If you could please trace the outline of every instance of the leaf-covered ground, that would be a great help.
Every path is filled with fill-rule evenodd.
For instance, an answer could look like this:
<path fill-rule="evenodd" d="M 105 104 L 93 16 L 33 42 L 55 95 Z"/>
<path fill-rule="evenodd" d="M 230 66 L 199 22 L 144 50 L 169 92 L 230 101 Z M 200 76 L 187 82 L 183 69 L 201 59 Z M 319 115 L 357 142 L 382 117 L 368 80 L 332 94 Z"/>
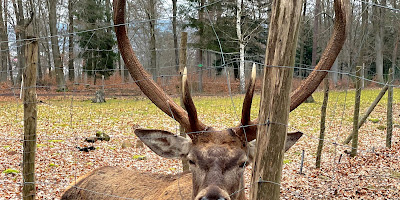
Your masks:
<path fill-rule="evenodd" d="M 289 130 L 302 130 L 306 135 L 286 154 L 281 187 L 281 198 L 289 199 L 400 199 L 400 127 L 399 106 L 400 90 L 395 90 L 395 100 L 393 118 L 396 125 L 393 130 L 393 149 L 385 149 L 386 125 L 386 95 L 360 130 L 359 137 L 359 156 L 351 159 L 344 150 L 350 150 L 349 146 L 342 145 L 342 142 L 352 130 L 352 121 L 354 98 L 354 91 L 334 91 L 330 93 L 324 146 L 321 169 L 315 169 L 315 160 L 319 134 L 320 110 L 323 95 L 319 92 L 313 94 L 317 103 L 304 104 L 290 114 Z M 58 199 L 64 190 L 73 180 L 95 168 L 108 165 L 161 173 L 177 173 L 181 171 L 180 161 L 163 159 L 157 156 L 147 148 L 121 148 L 122 141 L 128 140 L 134 145 L 137 139 L 132 132 L 136 127 L 161 129 L 178 132 L 178 124 L 156 108 L 149 100 L 140 97 L 109 99 L 103 104 L 94 104 L 83 98 L 67 96 L 60 98 L 39 98 L 42 102 L 38 104 L 38 133 L 36 163 L 37 195 L 39 199 Z M 20 199 L 22 184 L 21 164 L 22 160 L 23 104 L 20 99 L 0 99 L 0 199 Z M 238 123 L 243 96 L 232 97 L 195 97 L 194 100 L 201 119 L 204 123 L 217 128 L 233 127 Z M 96 149 L 88 153 L 80 151 L 75 147 L 91 146 L 83 138 L 94 136 L 97 131 L 105 132 L 111 136 L 110 142 L 99 141 L 94 144 Z M 361 102 L 361 116 L 380 91 L 376 90 L 363 90 Z M 259 104 L 259 96 L 255 96 L 252 117 L 257 117 Z M 303 174 L 298 174 L 302 149 L 305 151 Z M 250 168 L 249 166 L 246 177 L 246 186 L 250 187 Z M 144 160 L 139 158 L 145 156 Z"/>

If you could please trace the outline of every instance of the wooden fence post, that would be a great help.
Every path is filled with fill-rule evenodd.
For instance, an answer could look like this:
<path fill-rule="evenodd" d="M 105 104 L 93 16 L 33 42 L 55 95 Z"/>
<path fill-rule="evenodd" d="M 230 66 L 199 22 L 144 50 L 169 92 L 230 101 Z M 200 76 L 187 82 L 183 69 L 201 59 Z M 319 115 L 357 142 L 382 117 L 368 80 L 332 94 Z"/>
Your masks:
<path fill-rule="evenodd" d="M 381 90 L 380 92 L 374 101 L 367 110 L 364 114 L 360 121 L 359 119 L 358 125 L 358 129 L 360 129 L 363 124 L 379 102 L 382 98 L 386 92 L 388 88 L 388 85 L 385 85 Z M 343 143 L 344 144 L 348 144 L 351 140 L 353 136 L 353 133 L 351 133 L 346 139 Z"/>
<path fill-rule="evenodd" d="M 356 80 L 355 103 L 353 119 L 353 131 L 352 136 L 353 134 L 352 141 L 351 157 L 353 157 L 357 155 L 358 141 L 358 133 L 359 127 L 358 129 L 359 113 L 360 106 L 361 88 L 361 66 L 357 66 L 356 69 Z"/>
<path fill-rule="evenodd" d="M 184 68 L 186 67 L 187 61 L 187 32 L 182 32 L 181 37 L 180 53 L 179 58 L 179 72 L 182 76 L 183 74 Z M 189 164 L 187 159 L 182 159 L 182 163 L 183 169 L 184 172 L 189 171 Z M 180 101 L 181 106 L 184 108 L 184 106 L 182 96 L 183 91 L 182 90 L 182 79 L 181 79 L 179 87 Z M 184 137 L 186 137 L 186 134 L 184 129 L 180 124 L 180 135 Z"/>
<path fill-rule="evenodd" d="M 318 144 L 316 163 L 316 168 L 320 168 L 322 151 L 324 142 L 325 130 L 326 113 L 329 95 L 329 76 L 326 76 L 324 82 L 324 96 L 323 103 L 321 107 L 321 114 L 320 129 L 319 146 Z"/>
<path fill-rule="evenodd" d="M 386 142 L 386 146 L 387 148 L 391 148 L 391 143 L 393 127 L 393 117 L 392 119 L 393 111 L 392 107 L 393 103 L 393 88 L 392 84 L 393 82 L 394 72 L 393 68 L 390 68 L 389 70 L 388 83 L 388 93 L 387 112 L 387 129 Z"/>
<path fill-rule="evenodd" d="M 35 181 L 35 164 L 36 142 L 37 115 L 37 111 L 36 86 L 36 75 L 38 56 L 38 44 L 36 40 L 32 40 L 27 42 L 25 50 L 26 63 L 26 68 L 23 76 L 24 80 L 23 83 L 24 87 L 23 91 L 24 105 L 24 130 L 23 153 L 23 190 L 22 192 L 24 200 L 31 200 L 35 199 L 36 194 Z"/>
<path fill-rule="evenodd" d="M 293 73 L 293 69 L 284 67 L 264 67 L 264 76 L 263 87 L 261 93 L 261 102 L 259 116 L 259 124 L 257 138 L 257 149 L 254 161 L 251 194 L 251 199 L 256 200 L 275 199 L 279 199 L 280 195 L 280 186 L 285 143 L 286 139 L 288 118 L 290 107 L 290 98 L 291 82 Z M 294 66 L 295 50 L 296 48 L 299 23 L 301 16 L 301 8 L 302 0 L 292 1 L 284 1 L 274 0 L 272 6 L 272 12 L 265 61 L 265 65 L 280 66 Z"/>

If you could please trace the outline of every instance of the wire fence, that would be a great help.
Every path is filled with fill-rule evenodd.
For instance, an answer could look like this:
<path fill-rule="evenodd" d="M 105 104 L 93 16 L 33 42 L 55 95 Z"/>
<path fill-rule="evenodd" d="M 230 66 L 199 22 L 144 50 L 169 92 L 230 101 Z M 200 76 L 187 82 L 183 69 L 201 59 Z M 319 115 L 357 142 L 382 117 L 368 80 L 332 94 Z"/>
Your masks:
<path fill-rule="evenodd" d="M 0 136 L 1 151 L 5 158 L 0 163 L 3 169 L 18 169 L 22 171 L 22 156 L 24 152 L 22 148 L 23 138 L 23 106 L 32 103 L 39 103 L 37 150 L 37 173 L 38 196 L 45 198 L 59 198 L 63 190 L 80 176 L 93 169 L 106 165 L 120 166 L 124 168 L 136 168 L 157 173 L 175 174 L 181 171 L 179 162 L 160 159 L 147 149 L 122 149 L 121 143 L 127 140 L 133 143 L 137 140 L 132 128 L 142 127 L 168 130 L 178 134 L 179 126 L 176 122 L 155 109 L 151 102 L 141 97 L 141 91 L 134 85 L 142 80 L 133 80 L 125 77 L 128 69 L 120 68 L 112 69 L 80 69 L 74 81 L 68 82 L 68 91 L 56 93 L 50 89 L 57 87 L 54 80 L 42 83 L 36 87 L 39 95 L 39 102 L 23 102 L 20 98 L 21 87 L 17 84 L 7 83 L 0 88 L 0 97 L 6 100 L 0 103 L 2 112 L 0 131 L 7 134 Z M 203 97 L 196 97 L 204 111 L 198 111 L 206 123 L 219 128 L 234 127 L 240 119 L 238 114 L 243 96 L 239 95 L 238 82 L 234 76 L 233 64 L 238 62 L 238 58 L 226 58 L 237 53 L 224 53 L 220 45 L 220 51 L 202 50 L 212 55 L 206 65 L 200 68 L 195 62 L 189 63 L 189 77 L 193 92 Z M 328 136 L 324 139 L 325 145 L 323 157 L 325 162 L 321 171 L 327 170 L 325 178 L 332 183 L 332 190 L 347 189 L 341 182 L 349 177 L 342 174 L 339 165 L 352 163 L 347 158 L 344 150 L 352 150 L 351 146 L 343 145 L 342 142 L 351 130 L 350 118 L 353 101 L 350 97 L 355 92 L 352 80 L 356 77 L 351 70 L 343 66 L 342 70 L 328 71 L 332 87 L 337 86 L 338 89 L 333 91 L 329 107 L 327 129 Z M 282 124 L 290 130 L 300 131 L 304 133 L 303 139 L 293 147 L 285 159 L 290 161 L 284 165 L 292 171 L 283 170 L 284 178 L 282 183 L 277 183 L 266 180 L 258 180 L 258 183 L 269 183 L 279 185 L 286 194 L 298 199 L 307 199 L 308 197 L 299 193 L 297 188 L 307 188 L 307 185 L 294 186 L 286 182 L 288 176 L 309 177 L 309 175 L 296 175 L 293 171 L 298 165 L 298 154 L 302 149 L 306 149 L 305 167 L 304 172 L 314 174 L 314 149 L 321 139 L 317 136 L 318 128 L 314 122 L 318 121 L 321 98 L 321 92 L 315 93 L 316 103 L 303 106 L 292 113 L 289 124 Z M 377 125 L 370 121 L 361 130 L 360 147 L 358 151 L 360 158 L 378 154 L 383 156 L 388 163 L 398 163 L 400 156 L 393 151 L 385 152 L 383 133 L 379 128 L 386 117 L 382 114 L 385 106 L 381 102 L 373 116 L 381 121 Z M 172 96 L 178 98 L 176 86 L 181 75 L 174 71 L 177 67 L 171 58 L 166 64 L 160 64 L 161 73 L 156 76 L 158 83 Z M 6 194 L 13 193 L 10 198 L 21 198 L 17 187 L 33 183 L 24 181 L 18 172 L 10 171 L 10 173 L 2 173 L 0 192 Z M 394 97 L 398 97 L 399 85 L 397 80 L 390 84 L 370 79 L 376 75 L 371 69 L 366 69 L 367 77 L 361 77 L 366 83 L 363 91 L 367 95 L 362 101 L 362 110 L 366 108 L 370 102 L 376 86 L 390 85 L 396 88 Z M 397 198 L 399 194 L 399 188 L 392 188 L 394 183 L 400 184 L 398 176 L 400 166 L 393 166 L 393 172 L 376 170 L 377 174 L 372 175 L 353 173 L 356 178 L 372 179 L 378 177 L 390 180 L 387 191 Z M 76 147 L 83 148 L 92 145 L 84 143 L 86 138 L 94 136 L 97 131 L 106 132 L 111 136 L 110 142 L 97 142 L 92 152 L 83 152 Z M 71 33 L 60 34 L 56 36 L 38 36 L 39 42 L 44 44 L 52 37 L 66 37 L 71 34 L 75 35 L 85 32 L 92 32 L 115 27 L 113 25 Z M 87 102 L 94 93 L 103 87 L 109 101 L 105 104 L 92 104 Z M 84 75 L 88 72 L 94 74 L 98 72 L 115 72 L 109 79 L 96 84 Z M 313 71 L 313 66 L 297 63 L 293 68 L 299 82 L 306 73 Z M 260 66 L 265 65 L 257 60 L 264 60 L 263 56 L 249 56 L 245 60 L 246 66 L 255 63 Z M 18 42 L 28 42 L 32 39 L 1 41 L 12 45 L 12 49 L 21 48 L 27 45 Z M 248 189 L 255 183 L 246 179 L 244 187 L 234 192 L 231 196 Z M 156 52 L 172 55 L 176 48 L 158 48 Z M 208 86 L 201 92 L 196 92 L 200 79 L 200 70 L 203 74 L 202 86 Z M 358 0 L 371 6 L 377 6 L 391 10 L 397 13 L 398 9 Z M 257 92 L 260 90 L 261 74 L 263 67 L 259 67 Z M 399 116 L 397 98 L 394 98 L 395 117 Z M 393 140 L 398 141 L 400 136 L 398 129 L 394 129 Z M 145 155 L 149 160 L 138 160 L 131 158 L 137 155 Z M 118 51 L 114 48 L 105 50 L 97 49 L 85 49 L 85 51 Z M 100 193 L 107 197 L 130 199 L 105 193 Z M 147 20 L 129 22 L 124 25 L 132 25 L 136 23 L 147 23 Z M 194 55 L 198 48 L 189 48 L 189 54 Z M 253 126 L 265 126 L 277 122 L 269 122 Z M 142 54 L 148 53 L 149 49 L 136 52 Z M 219 64 L 214 64 L 218 57 L 222 60 Z M 77 188 L 91 192 L 98 193 L 84 188 Z M 13 68 L 14 74 L 21 69 Z M 265 66 L 269 67 L 289 67 L 287 66 Z M 218 70 L 222 70 L 222 75 L 218 75 Z M 324 165 L 334 168 L 328 170 Z M 256 111 L 259 105 L 253 105 Z M 0 73 L 11 73 L 7 70 Z M 134 96 L 122 100 L 120 98 Z M 248 75 L 249 67 L 245 68 Z M 335 81 L 334 76 L 340 77 Z M 147 66 L 148 71 L 153 69 Z M 256 117 L 254 111 L 252 117 Z"/>
<path fill-rule="evenodd" d="M 39 126 L 37 143 L 39 144 L 36 154 L 43 154 L 43 149 L 49 150 L 64 156 L 61 157 L 49 158 L 45 159 L 38 156 L 45 161 L 38 163 L 38 168 L 43 168 L 43 165 L 50 170 L 53 170 L 50 165 L 57 169 L 54 165 L 59 165 L 60 169 L 64 165 L 75 165 L 74 171 L 62 172 L 66 174 L 54 174 L 57 178 L 63 181 L 50 180 L 38 178 L 37 184 L 41 187 L 53 187 L 57 184 L 61 191 L 72 181 L 71 176 L 76 177 L 81 176 L 82 172 L 86 172 L 90 169 L 96 168 L 106 163 L 116 166 L 130 167 L 120 162 L 123 162 L 134 154 L 142 154 L 149 155 L 151 154 L 143 150 L 133 150 L 130 152 L 126 150 L 122 150 L 118 145 L 123 141 L 127 140 L 136 141 L 136 137 L 132 135 L 133 130 L 126 125 L 111 128 L 107 127 L 115 123 L 110 121 L 119 120 L 123 121 L 127 119 L 110 119 L 110 116 L 120 113 L 117 110 L 127 106 L 124 102 L 110 99 L 110 106 L 115 107 L 111 109 L 106 105 L 92 104 L 88 104 L 81 101 L 88 97 L 80 98 L 77 90 L 73 90 L 57 101 L 52 100 L 45 94 L 39 97 L 39 116 L 38 122 Z M 351 81 L 347 81 L 343 89 L 339 90 L 333 92 L 332 108 L 327 117 L 331 119 L 328 123 L 327 131 L 331 136 L 324 139 L 327 151 L 322 155 L 332 160 L 332 163 L 338 164 L 339 155 L 348 155 L 342 151 L 352 149 L 352 146 L 342 145 L 342 141 L 349 131 L 350 124 L 347 118 L 351 116 L 349 107 L 352 107 L 352 102 L 347 96 L 354 93 Z M 7 103 L 2 106 L 6 114 L 7 122 L 4 127 L 12 130 L 2 130 L 14 135 L 1 138 L 2 144 L 7 153 L 11 152 L 21 156 L 23 152 L 20 145 L 23 141 L 22 134 L 23 130 L 21 124 L 24 122 L 22 109 L 23 105 L 31 102 L 23 102 L 19 99 L 19 95 L 15 93 L 13 103 Z M 209 101 L 218 104 L 209 109 L 220 108 L 210 113 L 213 117 L 210 123 L 214 126 L 222 128 L 226 128 L 227 124 L 233 128 L 234 123 L 239 120 L 236 113 L 241 109 L 240 102 L 242 96 L 230 96 L 226 90 L 225 94 L 216 98 L 212 96 L 208 97 L 199 97 L 199 101 Z M 179 129 L 177 123 L 172 120 L 167 120 L 158 125 L 153 125 L 154 120 L 164 116 L 161 112 L 149 114 L 144 114 L 129 121 L 139 124 L 144 127 L 166 129 L 176 132 Z M 96 130 L 107 130 L 112 133 L 117 130 L 119 134 L 111 134 L 111 145 L 103 141 L 94 152 L 84 153 L 80 152 L 76 147 L 84 147 L 84 140 L 93 135 Z M 316 134 L 315 126 L 311 129 L 305 125 L 300 125 L 297 119 L 291 119 L 290 124 L 280 124 L 288 127 L 288 130 L 300 131 L 304 133 L 304 140 L 311 141 L 314 145 L 320 140 Z M 376 154 L 377 150 L 384 148 L 384 139 L 379 136 L 379 130 L 375 135 L 373 144 L 361 142 L 359 152 L 360 157 L 370 154 Z M 132 106 L 123 111 L 133 115 L 134 112 L 140 112 L 141 108 L 136 108 L 135 103 L 140 102 L 138 107 L 145 107 L 146 110 L 152 107 L 151 102 L 141 99 L 133 100 L 129 97 Z M 108 158 L 113 162 L 105 162 L 101 164 L 102 161 L 94 158 L 97 154 L 109 153 L 114 154 L 115 149 L 119 149 L 131 155 Z M 8 168 L 14 168 L 18 169 L 19 163 L 12 159 L 8 159 L 0 163 Z M 4 184 L 9 185 L 21 185 L 28 184 L 20 181 L 13 181 L 12 176 L 4 176 Z M 362 177 L 366 179 L 377 177 L 383 177 L 399 181 L 392 175 L 385 173 Z M 311 174 L 313 162 L 312 155 L 305 159 L 308 166 L 303 170 Z M 399 160 L 399 155 L 390 153 L 383 153 L 383 155 L 393 162 Z M 156 170 L 154 172 L 175 173 L 180 170 L 175 164 L 176 170 L 172 171 L 168 169 Z M 318 99 L 312 109 L 319 108 L 321 97 L 320 92 L 315 95 Z M 221 112 L 219 115 L 230 122 L 215 122 L 215 117 Z M 65 155 L 72 156 L 74 161 L 61 161 Z M 337 179 L 344 179 L 338 174 L 332 174 L 336 176 L 329 177 L 333 182 Z M 253 183 L 247 181 L 245 188 L 241 188 L 238 192 L 250 188 Z M 136 161 L 132 159 L 129 163 L 138 162 L 140 166 L 146 165 L 145 161 Z M 105 91 L 110 91 L 116 86 L 104 84 L 104 88 L 111 88 Z M 313 154 L 314 148 L 306 148 L 306 153 Z M 363 108 L 373 100 L 366 98 Z M 294 146 L 294 152 L 298 152 L 302 145 Z M 272 183 L 281 185 L 282 190 L 292 190 L 279 183 Z M 375 125 L 370 121 L 366 126 L 370 128 Z M 36 174 L 40 177 L 44 174 L 49 175 L 43 171 Z M 394 140 L 397 140 L 398 134 L 395 128 Z M 265 183 L 269 183 L 269 180 L 259 180 L 259 182 Z M 350 80 L 353 75 L 346 73 L 345 74 Z M 127 133 L 123 134 L 117 129 L 121 128 Z M 292 154 L 288 160 L 297 159 Z M 151 155 L 150 160 L 159 160 Z M 224 98 L 223 102 L 218 102 L 218 98 Z M 90 167 L 84 166 L 88 163 L 92 163 Z M 367 134 L 363 131 L 370 131 L 361 129 L 362 134 Z M 374 116 L 383 117 L 379 114 L 375 113 Z M 257 124 L 257 126 L 264 126 L 268 124 Z M 306 119 L 299 121 L 309 123 Z M 298 165 L 293 163 L 287 165 L 295 165 L 295 169 Z M 395 100 L 394 107 L 399 103 Z M 144 120 L 142 119 L 150 117 L 152 119 Z M 41 110 L 45 111 L 41 117 Z M 134 85 L 136 83 L 132 82 L 128 84 Z M 101 156 L 103 161 L 106 156 Z M 232 104 L 235 104 L 235 112 Z M 307 105 L 303 109 L 309 109 Z M 315 120 L 316 116 L 310 116 Z M 212 81 L 206 84 L 213 84 Z M 224 113 L 231 113 L 225 116 Z M 231 102 L 230 98 L 235 99 Z M 210 115 L 205 112 L 207 117 Z M 269 122 L 270 125 L 275 122 Z M 334 149 L 333 152 L 328 152 Z M 331 74 L 335 72 L 328 72 Z M 110 194 L 103 194 L 107 196 Z"/>

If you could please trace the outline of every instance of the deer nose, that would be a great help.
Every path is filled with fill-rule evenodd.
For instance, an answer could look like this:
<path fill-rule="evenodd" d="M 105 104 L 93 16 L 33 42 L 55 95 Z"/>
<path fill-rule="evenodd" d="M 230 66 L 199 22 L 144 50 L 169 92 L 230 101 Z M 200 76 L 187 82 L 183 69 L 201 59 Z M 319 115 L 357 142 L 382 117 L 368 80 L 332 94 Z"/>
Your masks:
<path fill-rule="evenodd" d="M 217 197 L 219 198 L 215 197 L 210 197 L 210 198 L 205 196 L 203 197 L 201 197 L 200 200 L 228 200 L 223 197 Z"/>
<path fill-rule="evenodd" d="M 211 187 L 206 193 L 205 195 L 200 197 L 199 200 L 230 200 L 230 199 L 226 194 L 225 196 L 223 191 L 216 187 Z"/>
<path fill-rule="evenodd" d="M 231 200 L 227 191 L 223 190 L 217 186 L 213 185 L 214 186 L 209 186 L 206 188 L 200 191 L 196 198 L 194 199 L 199 200 Z"/>

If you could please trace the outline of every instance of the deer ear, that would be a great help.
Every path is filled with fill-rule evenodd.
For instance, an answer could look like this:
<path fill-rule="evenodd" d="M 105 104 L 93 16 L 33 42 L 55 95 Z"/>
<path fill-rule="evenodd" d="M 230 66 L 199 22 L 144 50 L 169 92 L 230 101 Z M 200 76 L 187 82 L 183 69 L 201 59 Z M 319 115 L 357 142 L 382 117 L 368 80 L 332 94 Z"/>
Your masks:
<path fill-rule="evenodd" d="M 181 158 L 186 157 L 190 149 L 192 143 L 190 139 L 180 136 L 174 134 L 166 131 L 161 130 L 141 129 L 136 129 L 134 132 L 144 144 L 150 148 L 154 152 L 160 156 L 166 158 Z"/>
<path fill-rule="evenodd" d="M 298 131 L 296 132 L 288 132 L 287 135 L 285 145 L 285 152 L 297 142 L 303 134 L 302 132 Z M 256 140 L 252 140 L 252 141 L 248 143 L 249 159 L 252 163 L 254 156 L 255 158 L 256 148 Z"/>
<path fill-rule="evenodd" d="M 293 146 L 300 138 L 301 136 L 302 138 L 303 133 L 299 131 L 295 132 L 288 132 L 287 134 L 285 146 L 285 152 Z"/>

